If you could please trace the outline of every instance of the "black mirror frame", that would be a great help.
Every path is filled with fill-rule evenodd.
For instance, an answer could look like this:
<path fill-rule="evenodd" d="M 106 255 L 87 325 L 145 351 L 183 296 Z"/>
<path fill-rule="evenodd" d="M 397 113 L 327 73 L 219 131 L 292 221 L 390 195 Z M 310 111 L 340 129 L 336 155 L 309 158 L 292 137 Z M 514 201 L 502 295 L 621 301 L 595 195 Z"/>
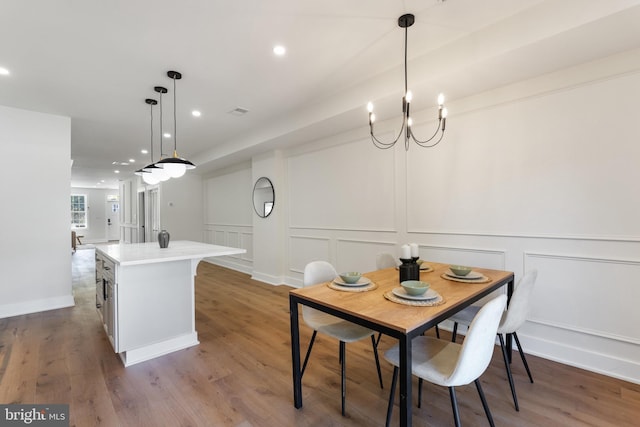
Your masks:
<path fill-rule="evenodd" d="M 261 218 L 267 218 L 273 211 L 273 206 L 275 206 L 275 190 L 274 186 L 272 182 L 269 178 L 263 176 L 257 179 L 254 185 L 252 195 L 252 204 L 257 215 Z M 266 180 L 271 188 L 272 195 L 271 208 L 268 213 L 264 214 L 259 212 L 256 205 L 255 196 L 257 186 L 262 180 Z M 266 210 L 265 206 L 263 206 L 264 210 Z"/>

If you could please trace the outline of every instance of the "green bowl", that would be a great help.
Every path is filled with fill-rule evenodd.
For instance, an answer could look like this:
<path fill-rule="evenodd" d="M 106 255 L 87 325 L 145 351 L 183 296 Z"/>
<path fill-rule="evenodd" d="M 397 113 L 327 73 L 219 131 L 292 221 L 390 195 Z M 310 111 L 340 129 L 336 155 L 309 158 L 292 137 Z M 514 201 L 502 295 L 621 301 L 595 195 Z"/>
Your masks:
<path fill-rule="evenodd" d="M 404 289 L 408 295 L 417 296 L 424 294 L 429 288 L 431 284 L 424 282 L 415 280 L 401 281 L 401 285 Z"/>
<path fill-rule="evenodd" d="M 361 273 L 357 272 L 344 272 L 346 273 L 341 273 L 340 276 L 343 281 L 348 284 L 355 284 L 362 277 Z"/>
<path fill-rule="evenodd" d="M 469 274 L 472 270 L 472 269 L 473 268 L 464 266 L 456 265 L 450 265 L 450 268 L 453 273 L 458 276 L 465 276 Z"/>

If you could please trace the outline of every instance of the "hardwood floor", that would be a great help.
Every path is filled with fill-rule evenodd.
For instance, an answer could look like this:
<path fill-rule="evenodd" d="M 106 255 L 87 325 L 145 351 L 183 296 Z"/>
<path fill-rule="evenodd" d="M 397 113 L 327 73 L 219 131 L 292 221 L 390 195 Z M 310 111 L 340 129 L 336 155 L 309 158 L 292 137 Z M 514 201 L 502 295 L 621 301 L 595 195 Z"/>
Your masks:
<path fill-rule="evenodd" d="M 251 280 L 247 275 L 201 262 L 196 281 L 196 327 L 199 333 L 200 345 L 124 369 L 107 340 L 96 313 L 92 249 L 80 250 L 73 255 L 73 276 L 76 307 L 0 320 L 0 403 L 70 403 L 70 425 L 81 426 L 367 426 L 384 425 L 392 368 L 382 360 L 385 390 L 379 388 L 370 341 L 347 344 L 347 417 L 340 416 L 340 380 L 337 341 L 318 336 L 303 382 L 303 409 L 293 408 L 289 335 L 288 286 L 275 287 Z M 640 418 L 640 386 L 534 357 L 527 357 L 536 383 L 530 385 L 519 359 L 514 358 L 513 369 L 521 410 L 514 410 L 500 352 L 496 347 L 493 361 L 481 380 L 497 426 L 637 426 Z M 449 397 L 447 389 L 425 384 L 422 409 L 414 406 L 414 426 L 453 426 Z M 462 422 L 465 426 L 488 425 L 475 388 L 471 386 L 457 388 Z M 303 327 L 300 335 L 304 351 L 310 337 L 310 329 Z M 391 338 L 382 337 L 381 352 L 395 343 Z M 398 423 L 396 406 L 393 425 Z"/>

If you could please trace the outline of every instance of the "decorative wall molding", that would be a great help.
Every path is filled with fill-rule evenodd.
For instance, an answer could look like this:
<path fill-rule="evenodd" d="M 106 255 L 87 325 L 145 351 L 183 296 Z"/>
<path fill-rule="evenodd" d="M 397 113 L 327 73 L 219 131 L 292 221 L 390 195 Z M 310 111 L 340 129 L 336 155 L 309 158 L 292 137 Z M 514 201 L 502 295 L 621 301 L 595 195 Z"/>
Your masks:
<path fill-rule="evenodd" d="M 554 277 L 564 274 L 571 278 L 575 278 L 580 283 L 574 283 L 564 277 L 560 282 L 570 290 L 562 293 L 567 299 L 567 294 L 575 294 L 574 301 L 592 314 L 584 319 L 576 319 L 576 323 L 572 324 L 554 319 L 546 319 L 532 314 L 527 321 L 541 325 L 592 336 L 636 345 L 640 345 L 640 334 L 632 335 L 627 335 L 616 333 L 619 329 L 617 324 L 619 316 L 612 317 L 611 307 L 607 307 L 608 302 L 613 298 L 617 302 L 615 310 L 620 313 L 626 313 L 629 318 L 631 313 L 635 313 L 636 301 L 632 296 L 637 287 L 632 281 L 625 282 L 625 277 L 640 277 L 640 260 L 625 259 L 610 257 L 596 257 L 580 255 L 533 252 L 523 252 L 525 270 L 530 269 L 532 265 L 544 260 L 561 263 L 560 270 L 553 270 Z M 602 315 L 596 324 L 603 327 L 599 330 L 579 324 L 581 320 L 587 324 L 595 315 Z M 554 265 L 538 266 L 539 273 L 538 280 L 544 280 L 544 276 Z M 594 295 L 600 298 L 587 298 L 587 302 L 581 301 L 583 294 Z M 631 268 L 633 274 L 626 274 L 620 271 L 622 267 Z M 628 292 L 623 292 L 627 283 L 634 288 Z M 574 263 L 583 264 L 582 269 L 567 263 Z M 610 279 L 609 286 L 601 286 Z M 622 277 L 611 277 L 617 273 Z M 558 288 L 558 293 L 564 291 Z M 632 319 L 628 318 L 626 323 Z M 602 314 L 599 309 L 603 310 Z"/>
<path fill-rule="evenodd" d="M 418 244 L 419 248 L 422 249 L 431 250 L 437 252 L 457 252 L 463 254 L 477 254 L 486 255 L 490 257 L 497 257 L 498 265 L 487 268 L 492 268 L 506 270 L 506 250 L 486 249 L 480 248 L 455 246 L 437 245 L 432 245 Z M 446 259 L 442 259 L 441 262 L 450 262 Z"/>
<path fill-rule="evenodd" d="M 289 238 L 289 271 L 295 273 L 303 274 L 304 272 L 303 267 L 299 268 L 294 266 L 295 262 L 292 255 L 299 253 L 291 249 L 295 241 L 318 241 L 326 243 L 326 245 L 324 257 L 314 256 L 316 257 L 312 257 L 316 259 L 320 258 L 329 259 L 329 254 L 330 250 L 329 248 L 329 244 L 331 240 L 329 237 L 312 236 L 298 235 L 290 235 Z"/>
<path fill-rule="evenodd" d="M 330 231 L 337 231 L 364 232 L 387 233 L 395 233 L 399 232 L 395 229 L 389 228 L 377 228 L 379 229 L 371 228 L 358 228 L 336 227 L 310 226 L 295 225 L 289 224 L 289 230 L 307 230 Z"/>
<path fill-rule="evenodd" d="M 413 229 L 407 232 L 411 234 L 424 235 L 463 236 L 484 237 L 514 238 L 512 239 L 543 239 L 581 241 L 614 242 L 625 242 L 640 243 L 640 236 L 608 236 L 586 235 L 559 235 L 527 233 L 508 233 L 486 232 L 452 231 L 445 231 L 423 230 Z"/>

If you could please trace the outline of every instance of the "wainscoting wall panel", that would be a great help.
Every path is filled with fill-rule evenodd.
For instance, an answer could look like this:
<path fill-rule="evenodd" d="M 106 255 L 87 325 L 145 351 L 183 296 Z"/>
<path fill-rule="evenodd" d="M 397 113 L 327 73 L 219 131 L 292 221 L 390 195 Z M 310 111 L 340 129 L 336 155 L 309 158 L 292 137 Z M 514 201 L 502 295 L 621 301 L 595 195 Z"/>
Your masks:
<path fill-rule="evenodd" d="M 302 274 L 307 263 L 314 260 L 322 260 L 331 262 L 331 257 L 329 245 L 330 241 L 328 238 L 320 237 L 297 235 L 291 235 L 289 239 L 290 271 L 298 274 L 298 285 L 301 285 Z"/>
<path fill-rule="evenodd" d="M 335 266 L 338 272 L 347 271 L 353 271 L 366 272 L 376 270 L 376 265 L 375 263 L 377 254 L 385 252 L 390 253 L 397 258 L 395 242 L 389 242 L 369 240 L 345 239 L 335 238 L 336 250 L 336 262 Z"/>
<path fill-rule="evenodd" d="M 368 145 L 366 140 L 358 140 L 292 156 L 288 159 L 289 197 L 292 202 L 289 207 L 289 224 L 291 228 L 334 229 L 368 231 L 395 231 L 395 204 L 388 202 L 394 200 L 396 177 L 395 157 L 393 150 L 383 152 Z M 366 147 L 366 158 L 362 153 Z"/>
<path fill-rule="evenodd" d="M 539 269 L 539 280 L 534 292 L 531 319 L 539 323 L 587 334 L 636 344 L 640 344 L 640 312 L 637 308 L 637 303 L 640 299 L 640 288 L 638 279 L 640 275 L 640 261 L 636 261 L 543 253 L 525 253 L 525 263 L 527 267 Z M 570 309 L 578 306 L 580 310 Z"/>

